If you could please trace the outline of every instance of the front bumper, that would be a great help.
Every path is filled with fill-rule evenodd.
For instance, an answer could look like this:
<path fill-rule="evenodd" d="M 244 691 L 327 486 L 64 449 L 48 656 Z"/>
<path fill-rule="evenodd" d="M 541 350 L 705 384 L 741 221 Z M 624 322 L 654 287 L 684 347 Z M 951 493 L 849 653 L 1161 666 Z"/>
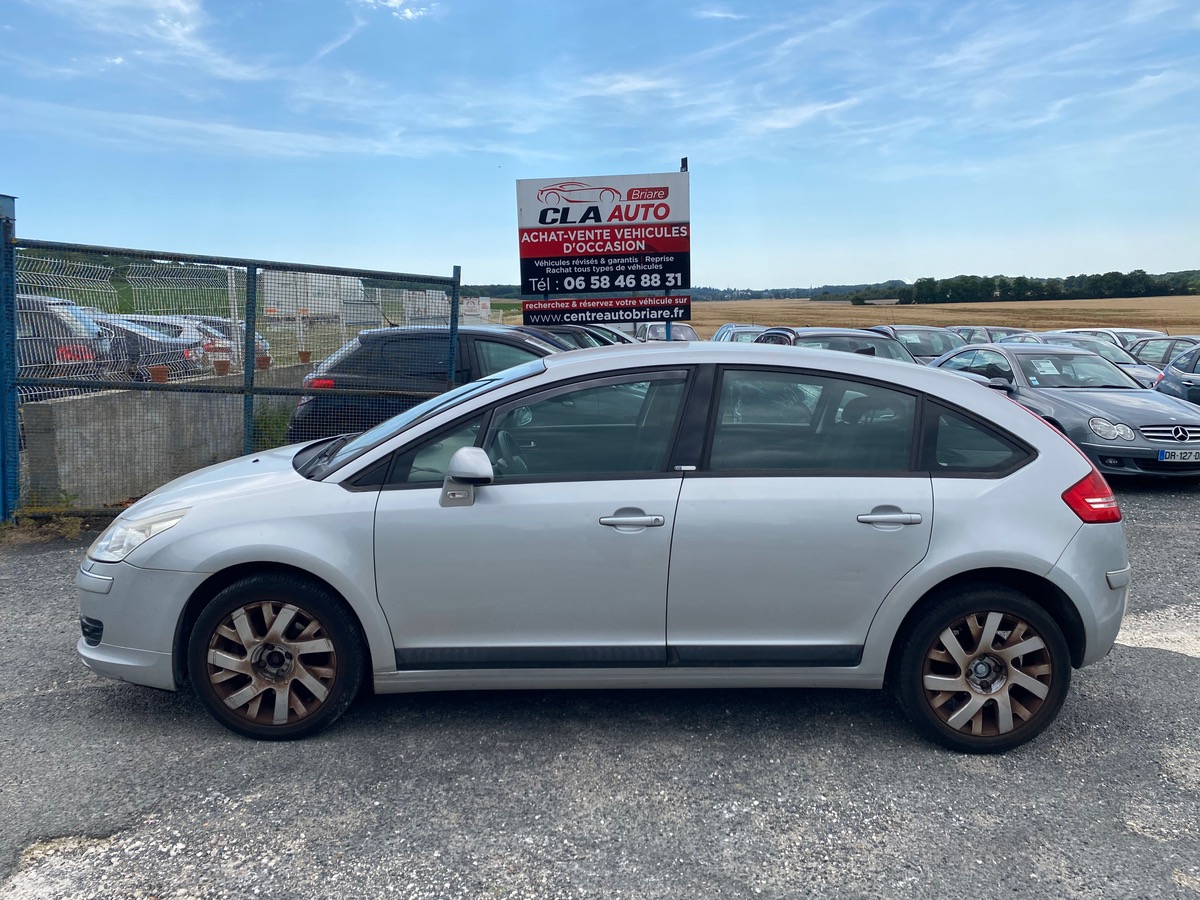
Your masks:
<path fill-rule="evenodd" d="M 86 630 L 76 646 L 82 664 L 98 674 L 141 685 L 170 690 L 179 688 L 175 656 L 179 625 L 187 600 L 205 578 L 205 574 L 143 569 L 124 563 L 108 564 L 85 560 L 76 575 L 80 612 Z"/>
<path fill-rule="evenodd" d="M 1122 441 L 1076 441 L 1077 444 L 1103 474 L 1132 476 L 1145 475 L 1194 478 L 1200 476 L 1200 461 L 1183 463 L 1175 462 L 1160 462 L 1157 458 L 1159 448 L 1141 447 Z M 1179 445 L 1185 449 L 1193 449 L 1195 445 Z M 1164 445 L 1161 449 L 1177 449 Z"/>

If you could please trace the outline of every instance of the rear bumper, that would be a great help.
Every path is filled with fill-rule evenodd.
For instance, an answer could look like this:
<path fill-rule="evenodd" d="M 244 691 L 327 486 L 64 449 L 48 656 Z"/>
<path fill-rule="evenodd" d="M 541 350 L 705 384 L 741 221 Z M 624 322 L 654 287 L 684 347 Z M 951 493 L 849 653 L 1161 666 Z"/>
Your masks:
<path fill-rule="evenodd" d="M 1103 659 L 1111 650 L 1116 640 L 1127 606 L 1132 571 L 1129 562 L 1123 525 L 1117 524 L 1084 525 L 1073 539 L 1049 574 L 1049 578 L 1071 599 L 1080 617 L 1084 640 L 1080 665 L 1085 666 Z"/>

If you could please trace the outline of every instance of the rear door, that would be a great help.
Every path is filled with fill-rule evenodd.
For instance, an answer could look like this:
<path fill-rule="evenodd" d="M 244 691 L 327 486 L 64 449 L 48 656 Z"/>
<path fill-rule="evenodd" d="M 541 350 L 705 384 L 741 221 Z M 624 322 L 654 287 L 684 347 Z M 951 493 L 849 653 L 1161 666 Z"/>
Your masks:
<path fill-rule="evenodd" d="M 679 665 L 855 666 L 871 620 L 889 591 L 928 551 L 933 515 L 931 480 L 913 468 L 918 397 L 876 384 L 815 374 L 749 369 L 726 369 L 718 374 L 719 390 L 699 471 L 688 475 L 682 487 L 672 550 L 666 621 L 669 651 Z"/>

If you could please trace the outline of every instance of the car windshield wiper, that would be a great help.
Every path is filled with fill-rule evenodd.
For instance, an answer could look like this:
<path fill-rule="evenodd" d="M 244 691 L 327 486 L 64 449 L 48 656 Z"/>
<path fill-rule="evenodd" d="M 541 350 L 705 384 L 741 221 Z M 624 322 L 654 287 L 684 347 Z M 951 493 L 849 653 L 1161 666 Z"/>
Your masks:
<path fill-rule="evenodd" d="M 327 464 L 334 454 L 344 446 L 354 435 L 350 433 L 332 439 L 321 451 L 309 461 L 301 474 L 307 478 L 319 468 Z"/>

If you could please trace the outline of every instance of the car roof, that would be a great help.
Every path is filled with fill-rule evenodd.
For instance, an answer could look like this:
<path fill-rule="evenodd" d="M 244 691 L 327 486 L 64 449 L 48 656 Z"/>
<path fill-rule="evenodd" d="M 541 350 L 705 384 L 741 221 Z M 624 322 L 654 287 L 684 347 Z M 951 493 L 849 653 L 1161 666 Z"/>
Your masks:
<path fill-rule="evenodd" d="M 358 334 L 359 339 L 372 340 L 382 339 L 401 334 L 428 334 L 449 333 L 450 325 L 402 325 L 400 326 L 386 326 L 363 330 Z M 533 336 L 515 326 L 495 324 L 460 324 L 457 329 L 457 334 L 504 334 Z"/>
<path fill-rule="evenodd" d="M 18 301 L 41 303 L 52 305 L 61 305 L 80 306 L 73 301 L 52 296 L 20 293 L 15 296 Z"/>
<path fill-rule="evenodd" d="M 1096 355 L 1093 351 L 1067 345 L 1039 343 L 1005 343 L 1001 344 L 973 344 L 968 346 L 977 349 L 983 347 L 999 349 L 1017 355 L 1042 355 L 1049 353 L 1076 355 Z M 967 348 L 958 348 L 960 351 Z"/>
<path fill-rule="evenodd" d="M 891 335 L 870 329 L 829 326 L 805 326 L 801 327 L 783 326 L 774 326 L 767 331 L 780 331 L 789 333 L 799 337 L 814 337 L 824 335 L 851 336 L 896 341 Z"/>
<path fill-rule="evenodd" d="M 889 327 L 898 330 L 912 331 L 917 330 L 951 330 L 946 326 L 928 325 L 924 324 L 909 323 L 905 324 L 892 324 L 872 327 Z"/>

